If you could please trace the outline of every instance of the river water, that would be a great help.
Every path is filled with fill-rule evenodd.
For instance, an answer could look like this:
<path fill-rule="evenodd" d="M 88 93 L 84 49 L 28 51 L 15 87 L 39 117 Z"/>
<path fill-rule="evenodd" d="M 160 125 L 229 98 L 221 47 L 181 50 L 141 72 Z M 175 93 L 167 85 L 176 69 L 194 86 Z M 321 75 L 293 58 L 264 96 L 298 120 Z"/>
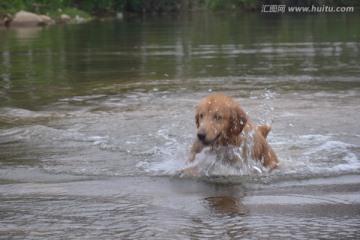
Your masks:
<path fill-rule="evenodd" d="M 60 25 L 36 29 L 0 29 L 0 239 L 6 239 L 300 239 L 360 239 L 360 128 L 358 122 L 360 118 L 360 34 L 358 14 L 283 15 L 194 13 L 185 15 L 130 17 L 117 21 L 96 21 L 80 25 Z M 234 97 L 246 110 L 255 123 L 273 122 L 273 128 L 268 139 L 277 153 L 282 167 L 272 173 L 255 173 L 220 167 L 213 172 L 194 178 L 180 177 L 188 152 L 196 132 L 194 118 L 195 106 L 202 97 L 215 92 L 221 92 Z"/>

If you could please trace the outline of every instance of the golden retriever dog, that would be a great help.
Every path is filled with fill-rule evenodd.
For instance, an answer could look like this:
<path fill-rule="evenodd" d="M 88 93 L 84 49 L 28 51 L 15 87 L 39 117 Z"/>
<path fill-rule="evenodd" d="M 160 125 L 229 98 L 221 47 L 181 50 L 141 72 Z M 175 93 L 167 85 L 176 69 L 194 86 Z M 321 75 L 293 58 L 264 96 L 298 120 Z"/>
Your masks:
<path fill-rule="evenodd" d="M 271 125 L 264 124 L 257 127 L 252 123 L 249 117 L 241 107 L 231 98 L 225 95 L 219 94 L 212 94 L 201 100 L 197 107 L 195 119 L 197 130 L 197 137 L 190 150 L 191 155 L 188 161 L 190 163 L 194 161 L 197 154 L 207 147 L 217 155 L 217 157 L 228 163 L 235 166 L 240 160 L 247 161 L 251 159 L 259 161 L 270 171 L 278 167 L 278 160 L 274 151 L 267 141 L 266 138 L 271 129 Z M 242 155 L 234 154 L 228 154 L 224 153 L 228 147 L 238 147 Z M 185 174 L 193 174 L 198 172 L 197 167 L 184 170 Z"/>

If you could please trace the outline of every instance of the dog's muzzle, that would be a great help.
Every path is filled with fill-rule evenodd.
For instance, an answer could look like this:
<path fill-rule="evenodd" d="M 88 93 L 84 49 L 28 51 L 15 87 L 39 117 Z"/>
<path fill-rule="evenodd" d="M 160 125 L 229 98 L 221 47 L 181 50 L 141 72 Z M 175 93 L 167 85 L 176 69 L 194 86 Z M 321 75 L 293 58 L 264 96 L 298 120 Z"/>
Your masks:
<path fill-rule="evenodd" d="M 220 132 L 214 139 L 209 141 L 209 140 L 206 139 L 207 135 L 205 132 L 201 131 L 197 133 L 198 140 L 199 139 L 202 143 L 202 144 L 206 145 L 210 145 L 217 141 L 220 138 L 221 134 Z"/>

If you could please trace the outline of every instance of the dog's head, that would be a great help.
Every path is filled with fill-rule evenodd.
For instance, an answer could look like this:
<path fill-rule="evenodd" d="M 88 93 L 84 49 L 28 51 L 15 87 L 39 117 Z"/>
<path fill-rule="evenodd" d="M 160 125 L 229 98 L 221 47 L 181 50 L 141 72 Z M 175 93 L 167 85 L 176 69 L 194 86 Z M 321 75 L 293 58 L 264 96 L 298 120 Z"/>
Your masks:
<path fill-rule="evenodd" d="M 227 96 L 219 94 L 214 94 L 208 96 L 201 100 L 197 108 L 195 119 L 198 131 L 197 134 L 198 139 L 205 145 L 215 145 L 213 144 L 226 145 L 231 144 L 234 140 L 242 131 L 248 120 L 246 113 L 241 108 L 233 99 Z"/>

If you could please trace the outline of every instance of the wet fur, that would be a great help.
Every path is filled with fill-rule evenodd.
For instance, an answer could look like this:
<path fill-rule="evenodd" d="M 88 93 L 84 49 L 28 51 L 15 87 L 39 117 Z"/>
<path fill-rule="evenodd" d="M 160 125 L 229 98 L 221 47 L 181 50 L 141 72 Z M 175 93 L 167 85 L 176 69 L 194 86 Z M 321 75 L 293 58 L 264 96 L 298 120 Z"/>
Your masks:
<path fill-rule="evenodd" d="M 249 154 L 244 154 L 244 156 L 249 156 L 255 160 L 261 161 L 264 166 L 271 171 L 278 167 L 278 160 L 274 151 L 267 141 L 266 138 L 272 127 L 268 124 L 261 125 L 257 127 L 251 122 L 248 116 L 242 108 L 231 98 L 225 95 L 219 94 L 213 94 L 202 99 L 197 107 L 195 118 L 197 129 L 197 136 L 190 150 L 191 156 L 188 160 L 188 162 L 192 162 L 196 159 L 196 154 L 200 153 L 205 147 L 209 147 L 211 149 L 222 149 L 222 147 L 234 146 L 243 148 L 241 152 Z M 235 156 L 230 159 L 226 159 L 230 165 L 235 165 L 238 160 Z M 252 144 L 243 144 L 249 137 L 253 140 Z M 189 173 L 191 174 L 195 173 L 198 169 L 188 169 Z"/>

